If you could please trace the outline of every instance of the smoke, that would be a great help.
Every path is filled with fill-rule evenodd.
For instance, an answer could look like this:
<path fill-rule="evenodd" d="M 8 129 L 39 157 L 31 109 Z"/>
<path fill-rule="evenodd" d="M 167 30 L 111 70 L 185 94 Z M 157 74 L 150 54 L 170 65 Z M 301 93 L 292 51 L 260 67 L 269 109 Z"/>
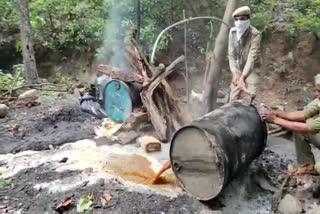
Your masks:
<path fill-rule="evenodd" d="M 121 0 L 119 1 L 111 0 L 108 12 L 108 18 L 105 23 L 105 27 L 103 47 L 103 52 L 104 60 L 103 58 L 104 63 L 109 64 L 113 66 L 123 68 L 127 68 L 127 64 L 124 55 L 124 50 L 125 46 L 124 42 L 125 36 L 128 30 L 128 23 L 129 11 L 129 7 L 130 3 L 129 0 Z"/>

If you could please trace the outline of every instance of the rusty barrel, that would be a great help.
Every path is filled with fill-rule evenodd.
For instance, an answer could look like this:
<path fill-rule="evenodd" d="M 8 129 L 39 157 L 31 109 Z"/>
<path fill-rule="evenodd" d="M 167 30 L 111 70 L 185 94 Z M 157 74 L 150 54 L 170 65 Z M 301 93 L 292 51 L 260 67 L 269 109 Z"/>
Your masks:
<path fill-rule="evenodd" d="M 232 178 L 239 172 L 246 169 L 254 159 L 258 157 L 263 151 L 266 145 L 267 137 L 267 131 L 265 123 L 261 119 L 257 109 L 253 106 L 247 106 L 237 102 L 226 105 L 192 122 L 191 124 L 181 128 L 172 136 L 170 151 L 170 159 L 172 168 L 175 175 L 185 190 L 190 193 L 198 199 L 206 201 L 215 198 L 223 189 Z"/>

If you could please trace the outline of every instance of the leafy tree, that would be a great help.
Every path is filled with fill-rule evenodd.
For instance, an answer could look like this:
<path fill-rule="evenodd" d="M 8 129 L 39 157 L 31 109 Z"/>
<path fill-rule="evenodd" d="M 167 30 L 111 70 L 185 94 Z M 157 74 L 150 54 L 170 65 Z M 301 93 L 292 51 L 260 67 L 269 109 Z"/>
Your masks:
<path fill-rule="evenodd" d="M 250 7 L 251 11 L 251 20 L 252 20 L 251 24 L 257 28 L 259 30 L 263 32 L 267 31 L 270 27 L 271 20 L 272 16 L 272 8 L 275 2 L 275 0 L 263 0 L 265 1 L 259 0 L 250 0 L 246 1 L 242 0 L 241 4 L 243 5 L 247 5 Z"/>
<path fill-rule="evenodd" d="M 1 13 L 0 22 L 0 32 L 9 31 L 11 31 L 18 28 L 17 20 L 15 4 L 14 0 L 0 0 L 0 15 Z"/>
<path fill-rule="evenodd" d="M 295 16 L 295 23 L 297 27 L 306 30 L 315 32 L 319 32 L 320 30 L 320 0 L 299 0 L 297 6 L 298 12 Z"/>
<path fill-rule="evenodd" d="M 79 1 L 71 0 L 33 0 L 30 5 L 30 9 L 32 17 L 32 21 L 31 22 L 34 29 L 36 39 L 44 46 L 51 49 L 78 48 L 82 46 L 91 45 L 102 38 L 103 32 L 104 20 L 106 17 L 106 9 L 107 11 L 109 1 L 105 0 L 100 1 L 96 0 L 77 0 Z"/>
<path fill-rule="evenodd" d="M 106 31 L 119 31 L 120 35 L 124 36 L 125 29 L 128 29 L 130 20 L 135 20 L 135 2 L 132 0 L 121 0 L 117 1 L 111 0 L 30 0 L 30 6 L 31 20 L 34 36 L 34 41 L 36 44 L 55 51 L 64 49 L 81 50 L 88 47 L 95 49 L 101 46 L 104 40 L 104 35 Z M 152 45 L 160 31 L 166 27 L 182 19 L 182 11 L 185 10 L 186 17 L 205 16 L 211 16 L 222 17 L 226 1 L 222 0 L 201 0 L 197 1 L 189 0 L 141 0 L 141 43 L 147 51 L 151 50 Z M 295 19 L 292 25 L 296 28 L 301 28 L 312 31 L 319 30 L 320 17 L 319 0 L 299 0 L 297 4 L 298 9 L 298 13 L 294 14 Z M 204 53 L 211 30 L 215 36 L 219 28 L 219 23 L 206 21 L 198 21 L 200 22 L 188 23 L 188 39 L 190 46 L 200 53 Z M 241 0 L 241 5 L 247 5 L 251 7 L 252 11 L 252 24 L 262 31 L 267 31 L 270 26 L 272 14 L 272 10 L 275 0 Z M 16 12 L 14 0 L 0 0 L 0 31 L 12 31 L 18 28 Z M 165 49 L 174 43 L 178 43 L 182 41 L 183 25 L 172 30 L 166 34 L 160 44 L 160 49 Z M 117 10 L 121 15 L 121 26 L 117 29 L 105 29 L 112 2 L 117 6 Z"/>

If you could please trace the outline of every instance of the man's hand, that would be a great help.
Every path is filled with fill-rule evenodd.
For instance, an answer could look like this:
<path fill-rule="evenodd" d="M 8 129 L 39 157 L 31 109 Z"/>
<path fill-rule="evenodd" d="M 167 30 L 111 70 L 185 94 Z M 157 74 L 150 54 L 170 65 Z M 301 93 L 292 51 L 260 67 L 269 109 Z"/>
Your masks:
<path fill-rule="evenodd" d="M 239 88 L 240 88 L 245 91 L 247 91 L 246 85 L 243 78 L 241 77 L 240 76 L 238 83 Z"/>
<path fill-rule="evenodd" d="M 240 77 L 239 73 L 235 72 L 231 73 L 233 74 L 232 79 L 232 81 L 233 85 L 237 86 L 239 81 Z"/>
<path fill-rule="evenodd" d="M 262 114 L 262 118 L 263 120 L 268 122 L 273 123 L 276 118 L 276 116 L 275 112 L 274 112 L 270 109 L 266 108 Z"/>

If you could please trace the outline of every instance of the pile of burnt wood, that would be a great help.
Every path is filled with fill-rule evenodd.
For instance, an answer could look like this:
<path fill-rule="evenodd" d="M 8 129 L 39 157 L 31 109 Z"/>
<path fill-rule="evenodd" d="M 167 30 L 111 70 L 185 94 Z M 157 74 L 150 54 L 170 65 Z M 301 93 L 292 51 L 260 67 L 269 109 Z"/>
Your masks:
<path fill-rule="evenodd" d="M 191 117 L 186 114 L 182 104 L 175 97 L 172 89 L 166 80 L 166 77 L 173 72 L 176 65 L 184 61 L 185 57 L 181 56 L 175 60 L 167 67 L 162 66 L 156 67 L 151 64 L 142 50 L 134 39 L 130 39 L 125 48 L 124 51 L 123 57 L 126 63 L 126 69 L 123 69 L 109 65 L 104 65 L 102 64 L 98 66 L 98 72 L 105 74 L 112 79 L 120 80 L 126 83 L 137 83 L 141 84 L 142 88 L 140 95 L 141 100 L 144 108 L 147 112 L 158 137 L 162 141 L 167 141 L 172 135 L 174 131 L 178 129 L 183 125 L 191 121 Z"/>

